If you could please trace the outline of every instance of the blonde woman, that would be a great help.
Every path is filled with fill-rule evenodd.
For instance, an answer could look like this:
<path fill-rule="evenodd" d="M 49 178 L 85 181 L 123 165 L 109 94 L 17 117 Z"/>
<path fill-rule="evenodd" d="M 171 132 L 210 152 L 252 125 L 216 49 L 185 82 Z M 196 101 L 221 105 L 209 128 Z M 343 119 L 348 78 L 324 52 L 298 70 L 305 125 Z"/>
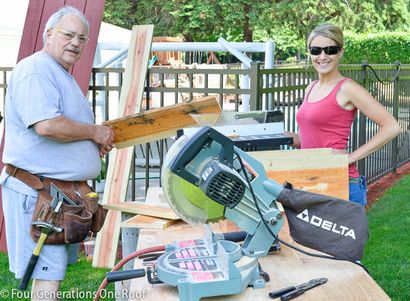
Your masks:
<path fill-rule="evenodd" d="M 294 139 L 294 146 L 300 148 L 332 148 L 336 152 L 346 153 L 347 145 L 352 125 L 358 110 L 379 126 L 378 132 L 368 141 L 353 152 L 348 154 L 349 170 L 349 197 L 350 201 L 366 206 L 366 184 L 364 176 L 360 176 L 355 163 L 372 153 L 390 141 L 402 131 L 394 117 L 387 112 L 385 108 L 369 94 L 367 90 L 353 80 L 345 77 L 337 69 L 344 50 L 343 32 L 339 27 L 331 24 L 323 24 L 316 27 L 308 37 L 307 45 L 312 64 L 318 74 L 318 79 L 309 84 L 305 92 L 305 97 L 296 117 L 299 128 L 298 134 L 291 133 Z"/>

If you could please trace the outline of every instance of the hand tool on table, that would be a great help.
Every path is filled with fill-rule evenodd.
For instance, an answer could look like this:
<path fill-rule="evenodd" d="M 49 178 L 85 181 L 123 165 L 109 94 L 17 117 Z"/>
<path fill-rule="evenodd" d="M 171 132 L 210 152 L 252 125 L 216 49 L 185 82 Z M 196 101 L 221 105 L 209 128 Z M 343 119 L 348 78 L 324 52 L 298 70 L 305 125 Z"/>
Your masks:
<path fill-rule="evenodd" d="M 282 298 L 279 300 L 284 301 L 290 300 L 292 299 L 303 294 L 306 291 L 311 289 L 315 287 L 326 283 L 328 279 L 326 278 L 315 278 L 317 279 L 313 279 L 308 282 L 295 286 L 291 286 L 275 291 L 273 291 L 269 293 L 269 297 L 274 298 Z"/>
<path fill-rule="evenodd" d="M 21 281 L 18 288 L 21 290 L 26 290 L 34 269 L 36 265 L 42 248 L 49 234 L 53 232 L 61 233 L 64 229 L 55 225 L 55 219 L 64 201 L 70 204 L 76 204 L 70 199 L 60 190 L 53 184 L 51 182 L 50 187 L 50 194 L 53 198 L 50 204 L 50 209 L 52 213 L 51 217 L 49 221 L 38 220 L 33 222 L 32 225 L 38 227 L 42 229 L 41 234 L 34 249 L 26 268 L 25 272 Z"/>

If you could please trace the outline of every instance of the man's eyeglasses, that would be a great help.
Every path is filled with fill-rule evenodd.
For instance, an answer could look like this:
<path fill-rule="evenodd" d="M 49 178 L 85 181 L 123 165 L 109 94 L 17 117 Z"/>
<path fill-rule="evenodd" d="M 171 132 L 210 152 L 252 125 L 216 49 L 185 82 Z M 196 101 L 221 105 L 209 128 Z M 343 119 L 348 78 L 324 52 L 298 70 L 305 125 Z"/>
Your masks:
<path fill-rule="evenodd" d="M 337 46 L 330 46 L 322 47 L 314 46 L 310 46 L 309 49 L 310 54 L 313 55 L 319 55 L 324 51 L 326 55 L 334 55 L 338 53 L 341 49 L 341 47 Z"/>
<path fill-rule="evenodd" d="M 67 31 L 59 28 L 55 28 L 56 31 L 62 34 L 64 38 L 67 41 L 72 41 L 76 36 L 79 42 L 79 43 L 84 45 L 88 43 L 89 38 L 87 35 L 79 34 L 75 33 L 77 32 Z"/>

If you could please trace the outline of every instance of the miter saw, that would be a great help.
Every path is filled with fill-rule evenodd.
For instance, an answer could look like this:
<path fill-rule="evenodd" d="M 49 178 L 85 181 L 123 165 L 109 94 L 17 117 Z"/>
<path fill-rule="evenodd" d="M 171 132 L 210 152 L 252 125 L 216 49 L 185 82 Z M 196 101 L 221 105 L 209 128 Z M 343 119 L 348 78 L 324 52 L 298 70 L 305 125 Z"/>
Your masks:
<path fill-rule="evenodd" d="M 169 245 L 138 251 L 130 255 L 115 266 L 113 272 L 107 273 L 106 283 L 100 286 L 95 300 L 99 299 L 100 293 L 107 283 L 133 278 L 147 276 L 150 284 L 163 283 L 177 287 L 181 301 L 198 301 L 203 297 L 227 295 L 241 293 L 247 287 L 262 288 L 268 280 L 258 262 L 258 258 L 267 254 L 276 240 L 305 254 L 328 259 L 347 260 L 359 265 L 358 261 L 362 258 L 368 235 L 367 219 L 364 208 L 357 204 L 329 196 L 316 194 L 295 189 L 289 184 L 283 186 L 267 178 L 262 164 L 234 145 L 234 141 L 215 129 L 206 126 L 188 135 L 182 135 L 170 148 L 164 160 L 161 177 L 164 193 L 170 205 L 183 220 L 192 224 L 205 224 L 206 234 L 204 238 L 177 242 Z M 226 217 L 233 222 L 246 234 L 242 244 L 235 243 L 219 234 L 214 234 L 206 224 Z M 282 214 L 278 208 L 276 201 L 280 202 L 285 209 L 291 237 L 298 243 L 327 254 L 315 254 L 307 252 L 280 240 L 277 235 L 283 223 Z M 143 254 L 148 254 L 156 261 L 150 268 L 131 271 L 115 272 L 127 261 Z M 151 252 L 165 251 L 160 257 Z"/>
<path fill-rule="evenodd" d="M 208 229 L 207 234 L 203 239 L 176 242 L 167 246 L 165 254 L 158 258 L 154 273 L 160 281 L 178 287 L 180 301 L 194 301 L 204 297 L 234 294 L 240 293 L 247 287 L 262 288 L 265 284 L 258 263 L 258 258 L 267 254 L 273 243 L 283 223 L 282 215 L 275 200 L 284 187 L 267 178 L 262 164 L 235 146 L 231 140 L 212 128 L 204 127 L 192 136 L 182 136 L 172 145 L 165 158 L 161 176 L 164 193 L 171 206 L 184 221 L 193 224 L 204 224 L 226 218 L 232 221 L 248 234 L 242 245 L 222 239 Z"/>

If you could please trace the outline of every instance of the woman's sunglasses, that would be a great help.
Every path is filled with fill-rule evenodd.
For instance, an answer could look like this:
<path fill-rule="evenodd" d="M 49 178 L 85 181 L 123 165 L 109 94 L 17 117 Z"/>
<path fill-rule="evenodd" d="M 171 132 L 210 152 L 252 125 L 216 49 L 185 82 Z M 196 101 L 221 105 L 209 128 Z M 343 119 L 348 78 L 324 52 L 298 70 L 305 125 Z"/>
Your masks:
<path fill-rule="evenodd" d="M 341 49 L 341 47 L 337 46 L 317 47 L 319 46 L 310 46 L 309 49 L 310 54 L 313 55 L 319 55 L 324 51 L 326 55 L 334 55 L 338 53 Z"/>

